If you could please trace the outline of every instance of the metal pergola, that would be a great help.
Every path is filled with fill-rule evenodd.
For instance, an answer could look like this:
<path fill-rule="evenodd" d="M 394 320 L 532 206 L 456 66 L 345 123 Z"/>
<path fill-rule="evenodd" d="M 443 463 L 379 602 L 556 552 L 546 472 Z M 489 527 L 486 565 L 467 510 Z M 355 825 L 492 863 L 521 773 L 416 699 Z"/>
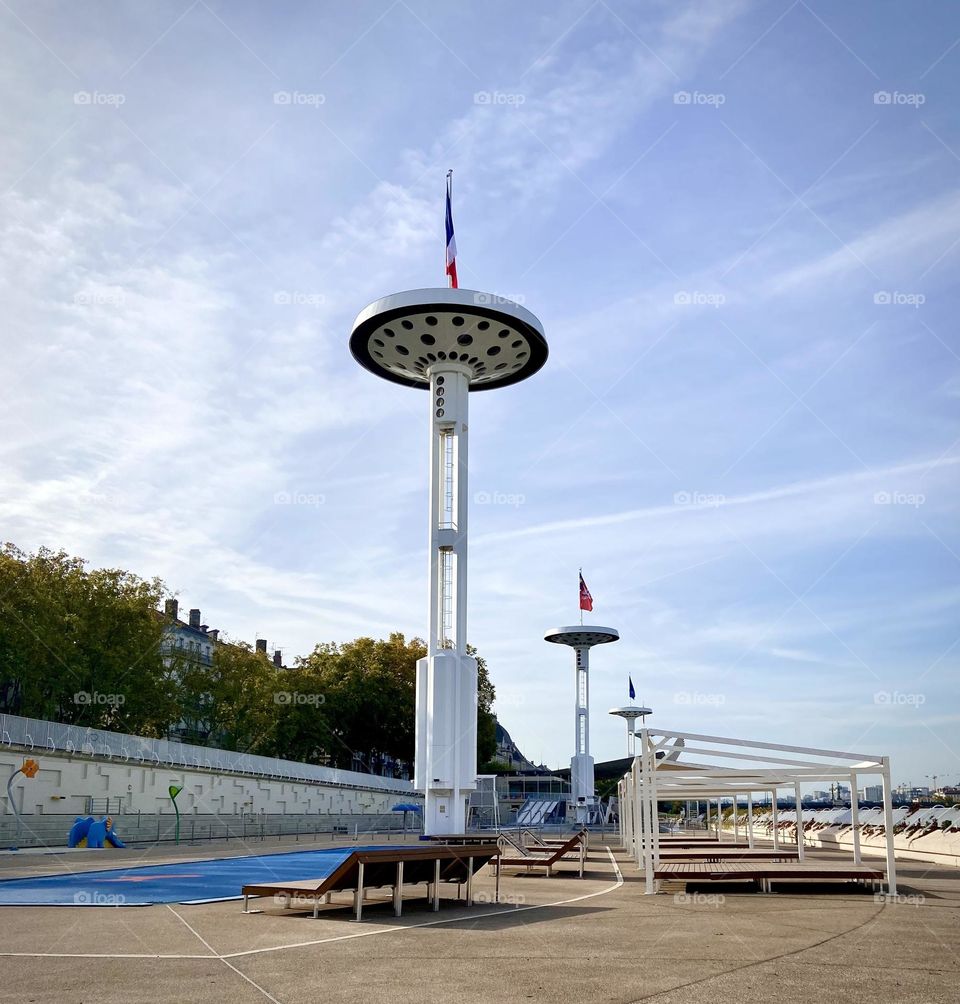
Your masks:
<path fill-rule="evenodd" d="M 739 840 L 739 810 L 741 797 L 747 804 L 746 836 L 751 849 L 754 845 L 754 796 L 771 796 L 773 845 L 776 850 L 780 842 L 776 802 L 780 789 L 791 789 L 798 811 L 797 852 L 801 861 L 804 857 L 800 783 L 812 782 L 841 782 L 850 784 L 854 864 L 861 864 L 857 787 L 860 775 L 880 775 L 883 791 L 883 813 L 886 842 L 886 882 L 889 895 L 896 895 L 891 776 L 889 757 L 795 746 L 767 742 L 643 728 L 637 732 L 641 750 L 618 785 L 620 838 L 645 874 L 645 893 L 656 892 L 655 870 L 660 860 L 659 802 L 670 800 L 706 800 L 708 827 L 711 801 L 717 800 L 717 839 L 722 837 L 722 802 L 733 801 L 734 838 Z"/>

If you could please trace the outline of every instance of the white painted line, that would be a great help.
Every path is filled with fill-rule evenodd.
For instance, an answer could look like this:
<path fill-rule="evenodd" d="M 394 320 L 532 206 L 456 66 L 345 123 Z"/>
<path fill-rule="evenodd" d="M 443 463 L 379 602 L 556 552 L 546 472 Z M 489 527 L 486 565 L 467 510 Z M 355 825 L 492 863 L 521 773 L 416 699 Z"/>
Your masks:
<path fill-rule="evenodd" d="M 607 847 L 607 853 L 616 878 L 614 883 L 600 890 L 571 898 L 537 905 L 519 906 L 482 913 L 428 921 L 400 926 L 386 926 L 349 934 L 238 952 L 219 954 L 198 934 L 194 932 L 212 954 L 187 954 L 133 953 L 120 954 L 94 953 L 0 952 L 0 957 L 27 958 L 118 959 L 219 960 L 226 962 L 230 959 L 356 939 L 391 933 L 397 933 L 429 927 L 466 922 L 475 922 L 500 915 L 514 915 L 524 912 L 572 904 L 605 895 L 618 889 L 624 884 L 622 873 L 611 850 Z M 169 904 L 165 904 L 188 928 L 193 929 Z"/>

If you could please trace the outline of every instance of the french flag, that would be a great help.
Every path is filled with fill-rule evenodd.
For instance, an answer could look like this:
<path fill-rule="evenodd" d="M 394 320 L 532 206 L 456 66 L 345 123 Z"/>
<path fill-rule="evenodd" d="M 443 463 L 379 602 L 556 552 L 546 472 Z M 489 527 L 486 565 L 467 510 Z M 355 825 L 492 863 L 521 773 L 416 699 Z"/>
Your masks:
<path fill-rule="evenodd" d="M 446 207 L 445 217 L 446 237 L 446 273 L 449 278 L 449 284 L 451 288 L 458 288 L 456 261 L 457 250 L 452 215 L 451 195 L 452 187 L 452 169 L 447 174 Z"/>

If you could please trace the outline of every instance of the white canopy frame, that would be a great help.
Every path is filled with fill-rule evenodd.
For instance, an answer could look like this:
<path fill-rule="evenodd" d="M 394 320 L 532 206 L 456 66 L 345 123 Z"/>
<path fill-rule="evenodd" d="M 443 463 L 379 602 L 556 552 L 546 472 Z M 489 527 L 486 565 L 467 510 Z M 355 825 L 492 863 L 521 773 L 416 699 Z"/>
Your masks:
<path fill-rule="evenodd" d="M 805 859 L 800 784 L 814 781 L 850 784 L 854 864 L 862 863 L 858 820 L 857 785 L 860 774 L 881 776 L 886 847 L 886 882 L 888 895 L 896 896 L 891 774 L 889 757 L 876 755 L 803 747 L 741 739 L 643 728 L 636 733 L 641 747 L 618 786 L 620 839 L 645 874 L 645 894 L 656 893 L 655 869 L 660 859 L 658 804 L 660 800 L 707 800 L 706 822 L 710 828 L 710 802 L 715 799 L 717 838 L 722 841 L 722 800 L 731 799 L 734 805 L 734 840 L 739 840 L 739 796 L 746 796 L 747 812 L 746 834 L 749 847 L 754 847 L 754 799 L 758 794 L 772 797 L 773 848 L 780 849 L 777 803 L 779 789 L 791 788 L 796 806 L 797 853 L 800 860 Z M 738 766 L 721 766 L 698 758 L 740 761 Z M 668 761 L 666 750 L 676 753 L 680 740 L 680 760 L 673 754 Z M 777 753 L 794 754 L 783 758 Z"/>

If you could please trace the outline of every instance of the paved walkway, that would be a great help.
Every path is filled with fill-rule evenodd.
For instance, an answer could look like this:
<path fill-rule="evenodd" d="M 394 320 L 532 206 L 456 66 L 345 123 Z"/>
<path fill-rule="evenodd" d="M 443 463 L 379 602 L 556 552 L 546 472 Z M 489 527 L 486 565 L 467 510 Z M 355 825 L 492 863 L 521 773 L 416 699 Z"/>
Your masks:
<path fill-rule="evenodd" d="M 285 911 L 268 904 L 262 914 L 243 915 L 237 902 L 187 906 L 167 904 L 136 909 L 0 907 L 0 1001 L 117 1004 L 340 1001 L 349 1002 L 526 1002 L 533 1001 L 698 1002 L 710 999 L 809 1003 L 812 998 L 851 1001 L 955 1002 L 960 981 L 960 871 L 906 862 L 900 870 L 901 902 L 894 904 L 866 893 L 798 891 L 764 896 L 712 886 L 703 891 L 644 897 L 642 876 L 620 850 L 593 843 L 584 880 L 572 877 L 573 865 L 553 878 L 517 876 L 503 879 L 504 904 L 492 905 L 492 878 L 484 875 L 475 882 L 478 905 L 469 910 L 457 905 L 451 888 L 438 915 L 408 895 L 402 918 L 393 917 L 385 890 L 382 904 L 368 904 L 362 926 L 349 921 L 349 896 L 338 897 L 342 907 L 311 920 L 308 912 Z M 150 864 L 211 857 L 209 846 L 140 854 Z M 103 867 L 104 858 L 34 858 L 35 862 L 64 871 Z M 27 868 L 27 858 L 0 861 L 0 875 Z"/>

